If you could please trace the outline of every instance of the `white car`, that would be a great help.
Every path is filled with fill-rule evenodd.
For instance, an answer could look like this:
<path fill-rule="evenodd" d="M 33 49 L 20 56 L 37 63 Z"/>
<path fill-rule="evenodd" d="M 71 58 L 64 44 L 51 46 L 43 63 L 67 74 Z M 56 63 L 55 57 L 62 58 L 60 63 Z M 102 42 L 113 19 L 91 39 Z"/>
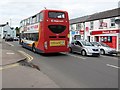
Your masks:
<path fill-rule="evenodd" d="M 117 54 L 117 51 L 113 48 L 112 48 L 105 44 L 100 42 L 91 42 L 93 45 L 99 47 L 102 55 L 107 54 Z"/>
<path fill-rule="evenodd" d="M 76 52 L 82 54 L 83 56 L 87 55 L 92 56 L 100 56 L 100 49 L 97 47 L 93 46 L 90 42 L 81 40 L 76 40 L 78 41 L 73 41 L 70 45 L 70 52 Z"/>

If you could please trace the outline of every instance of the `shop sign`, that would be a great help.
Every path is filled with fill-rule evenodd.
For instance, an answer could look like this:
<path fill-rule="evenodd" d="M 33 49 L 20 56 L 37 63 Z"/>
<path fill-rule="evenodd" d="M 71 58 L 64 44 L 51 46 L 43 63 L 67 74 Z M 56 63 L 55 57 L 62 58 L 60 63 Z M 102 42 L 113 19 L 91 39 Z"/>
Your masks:
<path fill-rule="evenodd" d="M 83 35 L 84 34 L 84 30 L 80 30 L 80 34 Z"/>
<path fill-rule="evenodd" d="M 120 30 L 105 30 L 101 31 L 93 31 L 92 30 L 91 35 L 104 34 L 114 34 L 119 33 Z"/>

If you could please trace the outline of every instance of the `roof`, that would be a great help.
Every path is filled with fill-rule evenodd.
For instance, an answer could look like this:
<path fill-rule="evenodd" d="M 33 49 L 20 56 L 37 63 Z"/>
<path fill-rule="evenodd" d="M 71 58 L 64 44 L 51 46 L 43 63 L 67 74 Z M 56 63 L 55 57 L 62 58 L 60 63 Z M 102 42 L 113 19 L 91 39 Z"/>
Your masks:
<path fill-rule="evenodd" d="M 120 11 L 119 13 L 120 9 L 120 8 L 115 8 L 117 9 L 114 9 L 102 12 L 96 13 L 94 14 L 81 17 L 80 17 L 73 19 L 70 20 L 70 24 L 80 23 L 84 23 L 84 22 L 96 20 L 108 18 L 120 16 Z"/>
<path fill-rule="evenodd" d="M 0 24 L 0 27 L 3 27 L 7 24 Z"/>

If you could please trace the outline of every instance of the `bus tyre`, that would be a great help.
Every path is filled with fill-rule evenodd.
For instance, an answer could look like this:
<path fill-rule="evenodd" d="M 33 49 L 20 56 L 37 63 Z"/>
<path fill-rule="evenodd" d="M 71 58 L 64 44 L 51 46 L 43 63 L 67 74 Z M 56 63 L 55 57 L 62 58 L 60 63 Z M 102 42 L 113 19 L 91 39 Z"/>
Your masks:
<path fill-rule="evenodd" d="M 34 45 L 32 46 L 32 50 L 35 54 L 36 53 L 36 49 Z"/>
<path fill-rule="evenodd" d="M 102 49 L 101 48 L 100 52 L 103 56 L 105 53 L 106 52 Z"/>
<path fill-rule="evenodd" d="M 84 50 L 82 50 L 81 53 L 82 56 L 86 56 L 86 51 Z"/>

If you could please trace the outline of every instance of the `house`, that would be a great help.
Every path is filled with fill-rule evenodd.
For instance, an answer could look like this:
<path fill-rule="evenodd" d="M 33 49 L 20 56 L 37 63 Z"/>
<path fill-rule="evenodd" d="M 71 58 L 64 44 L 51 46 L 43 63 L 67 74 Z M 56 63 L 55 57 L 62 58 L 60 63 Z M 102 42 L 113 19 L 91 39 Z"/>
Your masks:
<path fill-rule="evenodd" d="M 120 41 L 119 34 L 120 36 L 120 31 L 119 24 L 116 24 L 115 21 L 116 20 L 120 18 L 120 13 L 117 12 L 120 11 L 120 8 L 116 8 L 116 9 L 109 10 L 102 12 L 96 13 L 91 15 L 80 17 L 73 19 L 70 20 L 70 31 L 71 35 L 69 36 L 71 36 L 70 41 L 72 41 L 74 39 L 80 39 L 89 41 L 93 42 L 92 41 L 102 42 L 117 50 L 119 49 L 120 42 L 119 39 Z"/>
<path fill-rule="evenodd" d="M 10 37 L 14 37 L 12 38 L 16 37 L 16 30 L 15 29 L 10 27 L 8 23 L 8 22 L 5 24 L 0 24 L 0 38 L 2 38 L 2 39 L 8 36 Z"/>

